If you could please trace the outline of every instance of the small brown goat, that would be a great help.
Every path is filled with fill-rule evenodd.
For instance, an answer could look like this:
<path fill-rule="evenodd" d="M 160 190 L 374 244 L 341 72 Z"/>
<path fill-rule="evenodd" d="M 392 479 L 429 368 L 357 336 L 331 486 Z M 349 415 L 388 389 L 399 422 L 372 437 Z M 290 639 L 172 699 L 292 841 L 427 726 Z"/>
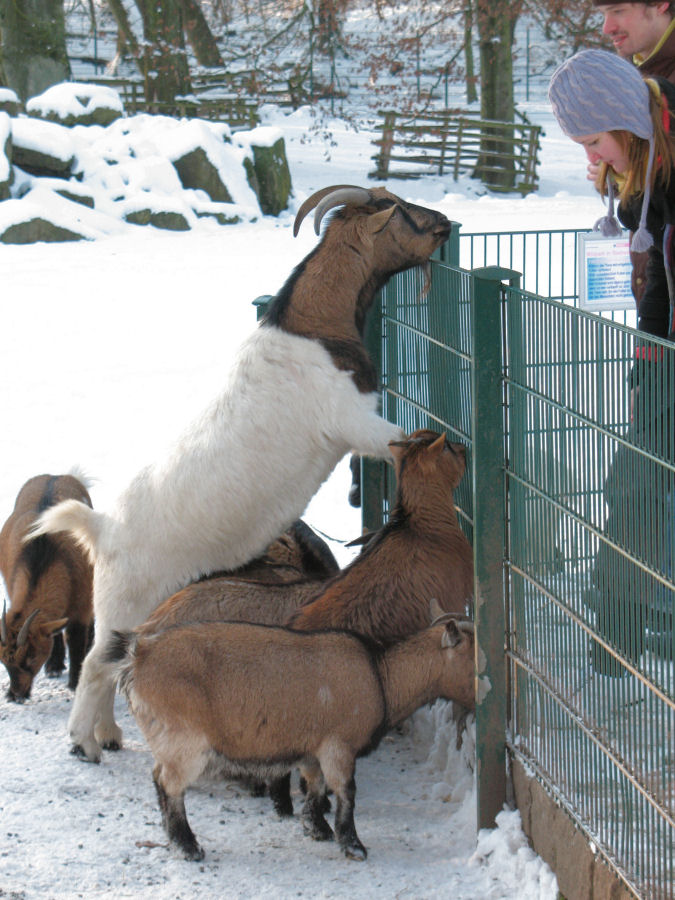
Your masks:
<path fill-rule="evenodd" d="M 358 557 L 343 570 L 325 581 L 298 580 L 288 584 L 259 584 L 246 577 L 236 579 L 230 576 L 205 580 L 192 585 L 163 602 L 138 630 L 147 635 L 178 623 L 239 619 L 264 624 L 286 624 L 297 630 L 349 629 L 387 646 L 427 626 L 430 600 L 436 599 L 443 611 L 465 615 L 473 597 L 473 551 L 458 523 L 452 495 L 465 472 L 465 447 L 425 428 L 414 432 L 407 440 L 390 444 L 398 479 L 396 501 L 388 522 L 371 538 Z"/>
<path fill-rule="evenodd" d="M 361 860 L 367 855 L 354 826 L 355 759 L 374 750 L 384 734 L 424 704 L 441 697 L 474 708 L 474 626 L 445 615 L 441 621 L 384 651 L 352 633 L 337 631 L 302 633 L 283 628 L 240 623 L 207 623 L 179 626 L 151 636 L 121 635 L 109 647 L 109 660 L 122 660 L 120 684 L 157 763 L 153 774 L 164 826 L 171 842 L 190 860 L 202 860 L 204 853 L 186 820 L 184 792 L 211 763 L 235 775 L 277 779 L 299 764 L 308 788 L 303 810 L 304 828 L 317 841 L 334 837 L 323 813 L 327 788 L 333 791 L 337 800 L 335 834 L 346 857 Z"/>
<path fill-rule="evenodd" d="M 73 538 L 65 534 L 43 535 L 24 543 L 24 538 L 39 515 L 46 509 L 66 499 L 74 499 L 92 506 L 86 487 L 73 475 L 54 476 L 46 474 L 29 479 L 18 493 L 14 510 L 0 531 L 0 570 L 4 578 L 11 606 L 3 609 L 0 627 L 0 658 L 7 669 L 10 681 L 7 699 L 22 702 L 29 697 L 35 676 L 44 664 L 48 675 L 58 675 L 64 669 L 65 649 L 61 632 L 65 627 L 69 656 L 69 687 L 74 690 L 77 685 L 83 660 L 91 641 L 93 624 L 92 589 L 92 567 L 83 550 L 77 547 Z"/>

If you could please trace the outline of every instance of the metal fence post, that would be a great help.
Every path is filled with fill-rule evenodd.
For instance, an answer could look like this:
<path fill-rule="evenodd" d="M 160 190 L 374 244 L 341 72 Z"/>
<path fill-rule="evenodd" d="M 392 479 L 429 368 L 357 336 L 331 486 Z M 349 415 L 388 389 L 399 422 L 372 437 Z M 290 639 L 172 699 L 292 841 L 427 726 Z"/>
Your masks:
<path fill-rule="evenodd" d="M 361 493 L 362 525 L 364 532 L 378 530 L 384 523 L 383 503 L 386 489 L 386 463 L 382 461 L 361 457 Z M 364 338 L 366 349 L 375 367 L 378 386 L 382 384 L 382 343 L 383 329 L 382 296 L 381 291 L 376 297 L 367 317 Z"/>
<path fill-rule="evenodd" d="M 505 646 L 506 632 L 504 566 L 506 551 L 505 418 L 505 399 L 502 375 L 502 281 L 508 280 L 515 285 L 520 274 L 497 266 L 473 270 L 473 300 L 471 314 L 473 343 L 472 398 L 473 470 L 476 660 L 476 724 L 477 816 L 479 828 L 493 828 L 506 799 L 506 732 L 507 696 Z"/>

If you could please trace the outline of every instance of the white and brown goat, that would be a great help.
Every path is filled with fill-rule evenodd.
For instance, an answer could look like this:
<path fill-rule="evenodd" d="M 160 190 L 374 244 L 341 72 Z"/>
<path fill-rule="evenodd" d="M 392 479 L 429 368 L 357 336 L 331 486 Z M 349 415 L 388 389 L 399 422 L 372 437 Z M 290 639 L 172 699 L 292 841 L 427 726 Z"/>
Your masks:
<path fill-rule="evenodd" d="M 474 644 L 472 624 L 444 615 L 441 620 L 384 651 L 350 631 L 297 632 L 284 628 L 243 623 L 206 623 L 178 626 L 154 635 L 117 635 L 109 648 L 109 659 L 122 661 L 119 681 L 156 761 L 153 772 L 163 823 L 171 843 L 190 860 L 202 860 L 204 853 L 186 820 L 184 792 L 208 767 L 258 779 L 281 779 L 297 764 L 308 787 L 302 815 L 305 831 L 316 840 L 330 840 L 334 835 L 324 816 L 327 789 L 336 796 L 335 835 L 345 856 L 362 861 L 367 855 L 354 826 L 355 760 L 373 750 L 386 732 L 412 714 L 417 708 L 440 697 L 474 708 Z"/>
<path fill-rule="evenodd" d="M 300 207 L 294 229 L 314 207 L 316 229 L 327 210 L 339 207 L 316 249 L 296 268 L 259 325 L 239 351 L 225 389 L 162 459 L 139 472 L 106 515 L 73 500 L 45 512 L 34 534 L 67 530 L 87 548 L 94 563 L 95 642 L 85 662 L 68 725 L 74 752 L 91 761 L 100 760 L 101 747 L 118 748 L 122 734 L 114 719 L 112 677 L 103 655 L 111 631 L 135 628 L 164 598 L 208 573 L 238 568 L 257 556 L 299 515 L 338 462 L 349 451 L 388 459 L 388 442 L 403 437 L 401 429 L 379 417 L 375 369 L 362 341 L 366 314 L 379 288 L 396 272 L 427 263 L 431 255 L 448 237 L 451 223 L 441 213 L 407 203 L 385 190 L 341 186 L 320 191 Z"/>
<path fill-rule="evenodd" d="M 73 475 L 44 475 L 30 478 L 19 491 L 13 511 L 0 532 L 0 567 L 10 601 L 10 609 L 3 608 L 0 630 L 0 659 L 9 673 L 8 699 L 21 702 L 29 697 L 35 676 L 43 666 L 48 675 L 59 675 L 65 666 L 65 647 L 62 632 L 64 628 L 69 659 L 69 688 L 76 689 L 83 660 L 91 641 L 93 617 L 92 592 L 92 567 L 85 553 L 68 534 L 42 535 L 25 543 L 26 535 L 44 510 L 69 498 L 91 506 L 91 501 L 85 485 Z"/>

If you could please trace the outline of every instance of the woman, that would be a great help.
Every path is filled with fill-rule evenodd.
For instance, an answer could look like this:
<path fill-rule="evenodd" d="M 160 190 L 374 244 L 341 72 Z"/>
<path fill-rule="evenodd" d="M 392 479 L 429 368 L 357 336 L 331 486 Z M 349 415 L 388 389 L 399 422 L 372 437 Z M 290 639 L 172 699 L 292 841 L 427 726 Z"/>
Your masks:
<path fill-rule="evenodd" d="M 647 282 L 638 308 L 638 329 L 647 335 L 675 341 L 675 120 L 675 85 L 661 78 L 644 80 L 633 65 L 616 55 L 596 49 L 577 53 L 558 68 L 550 81 L 549 96 L 555 115 L 563 131 L 584 148 L 591 164 L 599 165 L 596 188 L 609 197 L 609 215 L 595 224 L 604 234 L 620 232 L 614 216 L 614 192 L 619 190 L 618 218 L 632 233 L 631 250 L 648 251 Z M 672 464 L 675 421 L 675 352 L 662 354 L 662 348 L 646 340 L 638 346 L 632 374 L 633 414 L 629 438 L 616 454 L 604 489 L 609 513 L 604 533 L 611 543 L 601 540 L 594 570 L 592 599 L 597 613 L 597 630 L 603 639 L 636 666 L 645 647 L 645 627 L 658 630 L 673 616 L 675 593 L 616 549 L 617 545 L 671 581 L 673 577 L 673 502 L 675 487 L 672 471 L 640 453 L 638 447 Z M 601 673 L 622 676 L 627 670 L 595 640 L 591 647 L 591 662 Z M 666 625 L 665 655 L 672 659 L 674 643 Z"/>

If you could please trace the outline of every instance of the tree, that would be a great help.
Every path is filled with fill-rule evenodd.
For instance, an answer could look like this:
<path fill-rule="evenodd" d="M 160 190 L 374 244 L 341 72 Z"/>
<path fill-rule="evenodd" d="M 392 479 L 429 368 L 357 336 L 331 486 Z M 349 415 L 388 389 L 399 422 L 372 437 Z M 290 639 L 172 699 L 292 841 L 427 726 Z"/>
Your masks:
<path fill-rule="evenodd" d="M 223 66 L 223 61 L 218 46 L 200 6 L 198 0 L 180 0 L 180 4 L 183 11 L 185 31 L 198 63 L 206 67 Z"/>
<path fill-rule="evenodd" d="M 515 115 L 513 80 L 513 45 L 515 24 L 522 8 L 522 0 L 475 0 L 476 23 L 479 35 L 481 106 L 481 118 L 513 123 Z M 485 137 L 481 142 L 481 155 L 475 174 L 495 186 L 509 188 L 514 184 L 515 172 L 513 163 L 509 164 L 493 154 L 500 147 Z"/>
<path fill-rule="evenodd" d="M 0 79 L 24 101 L 41 93 L 52 85 L 70 79 L 70 67 L 66 51 L 65 22 L 63 0 L 0 0 Z"/>
<path fill-rule="evenodd" d="M 142 17 L 144 37 L 144 45 L 138 60 L 144 80 L 145 98 L 151 109 L 154 101 L 169 103 L 178 95 L 190 93 L 191 87 L 187 59 L 185 50 L 183 16 L 180 0 L 135 0 Z"/>

